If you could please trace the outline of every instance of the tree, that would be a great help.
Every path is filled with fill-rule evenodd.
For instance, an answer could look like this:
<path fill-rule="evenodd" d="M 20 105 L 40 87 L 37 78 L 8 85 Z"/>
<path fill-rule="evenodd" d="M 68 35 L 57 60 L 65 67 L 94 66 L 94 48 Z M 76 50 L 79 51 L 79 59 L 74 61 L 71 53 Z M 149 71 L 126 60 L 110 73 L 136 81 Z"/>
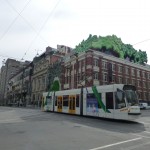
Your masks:
<path fill-rule="evenodd" d="M 147 62 L 147 56 L 146 52 L 144 52 L 140 50 L 139 51 L 135 50 L 131 44 L 124 44 L 120 38 L 119 38 L 115 35 L 103 37 L 101 36 L 97 37 L 96 35 L 92 36 L 91 33 L 88 38 L 85 40 L 84 40 L 76 46 L 75 51 L 78 53 L 80 53 L 89 49 L 94 49 L 107 54 L 124 59 L 129 58 L 130 61 L 135 61 L 133 62 L 143 64 Z"/>
<path fill-rule="evenodd" d="M 60 85 L 58 80 L 55 80 L 52 85 L 51 90 L 52 91 L 59 91 L 60 89 Z"/>

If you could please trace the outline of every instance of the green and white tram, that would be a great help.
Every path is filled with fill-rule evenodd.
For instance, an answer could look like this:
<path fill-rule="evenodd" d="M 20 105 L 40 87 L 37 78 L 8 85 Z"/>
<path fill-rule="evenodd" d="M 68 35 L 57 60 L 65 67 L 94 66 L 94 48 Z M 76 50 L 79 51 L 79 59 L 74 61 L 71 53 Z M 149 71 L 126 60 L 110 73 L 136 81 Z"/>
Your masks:
<path fill-rule="evenodd" d="M 51 111 L 63 113 L 73 114 L 85 116 L 89 116 L 105 118 L 117 119 L 126 120 L 133 120 L 137 119 L 140 115 L 140 109 L 135 86 L 130 85 L 118 84 L 113 84 L 111 85 L 95 86 L 86 88 L 76 89 L 67 90 L 47 93 L 43 93 L 44 104 L 44 110 L 47 111 Z"/>

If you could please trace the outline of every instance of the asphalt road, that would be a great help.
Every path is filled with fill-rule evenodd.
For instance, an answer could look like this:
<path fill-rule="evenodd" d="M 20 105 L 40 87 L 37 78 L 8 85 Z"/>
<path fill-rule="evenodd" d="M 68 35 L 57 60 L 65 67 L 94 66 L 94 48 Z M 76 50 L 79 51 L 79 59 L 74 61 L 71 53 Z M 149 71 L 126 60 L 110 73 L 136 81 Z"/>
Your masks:
<path fill-rule="evenodd" d="M 98 119 L 76 116 L 55 113 L 51 113 L 43 112 L 37 109 L 14 108 L 0 107 L 0 150 L 103 150 L 101 149 L 110 150 L 150 150 L 150 110 L 142 110 L 142 115 L 140 119 L 135 122 L 129 122 L 115 121 L 102 119 Z"/>

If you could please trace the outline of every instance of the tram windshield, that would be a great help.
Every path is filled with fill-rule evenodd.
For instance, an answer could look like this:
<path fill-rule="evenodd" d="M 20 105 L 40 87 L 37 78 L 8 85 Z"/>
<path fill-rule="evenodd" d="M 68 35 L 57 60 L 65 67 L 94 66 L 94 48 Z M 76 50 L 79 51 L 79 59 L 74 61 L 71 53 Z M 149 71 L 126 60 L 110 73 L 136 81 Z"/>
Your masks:
<path fill-rule="evenodd" d="M 138 104 L 138 98 L 136 92 L 136 87 L 132 85 L 124 85 L 123 89 L 125 93 L 126 99 L 127 102 L 129 106 L 139 105 Z"/>
<path fill-rule="evenodd" d="M 132 90 L 125 90 L 125 94 L 127 102 L 129 106 L 138 105 L 138 100 L 136 92 Z"/>

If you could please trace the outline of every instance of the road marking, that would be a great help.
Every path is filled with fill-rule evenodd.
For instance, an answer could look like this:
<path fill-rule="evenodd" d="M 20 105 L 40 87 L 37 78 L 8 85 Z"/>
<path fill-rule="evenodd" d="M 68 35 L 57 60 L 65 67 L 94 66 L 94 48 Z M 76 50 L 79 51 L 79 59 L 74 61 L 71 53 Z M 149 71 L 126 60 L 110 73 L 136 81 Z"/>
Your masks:
<path fill-rule="evenodd" d="M 107 145 L 95 148 L 91 149 L 88 150 L 98 150 L 103 149 L 114 146 L 118 145 L 129 142 L 140 140 L 143 138 L 141 137 L 133 139 L 132 139 L 120 142 Z"/>
<path fill-rule="evenodd" d="M 138 121 L 138 123 L 145 124 L 150 124 L 150 123 Z"/>
<path fill-rule="evenodd" d="M 145 136 L 137 134 L 133 134 L 133 135 L 138 136 L 145 138 L 150 138 L 149 136 Z"/>
<path fill-rule="evenodd" d="M 146 131 L 143 132 L 148 133 L 150 134 L 150 132 Z"/>
<path fill-rule="evenodd" d="M 143 146 L 148 145 L 150 144 L 150 142 L 148 142 L 146 143 L 138 144 L 131 146 L 128 147 L 123 149 L 124 150 L 132 150 Z"/>
<path fill-rule="evenodd" d="M 19 118 L 14 118 L 16 119 L 6 119 L 0 120 L 0 123 L 12 123 L 19 122 L 23 122 L 25 121 Z"/>

